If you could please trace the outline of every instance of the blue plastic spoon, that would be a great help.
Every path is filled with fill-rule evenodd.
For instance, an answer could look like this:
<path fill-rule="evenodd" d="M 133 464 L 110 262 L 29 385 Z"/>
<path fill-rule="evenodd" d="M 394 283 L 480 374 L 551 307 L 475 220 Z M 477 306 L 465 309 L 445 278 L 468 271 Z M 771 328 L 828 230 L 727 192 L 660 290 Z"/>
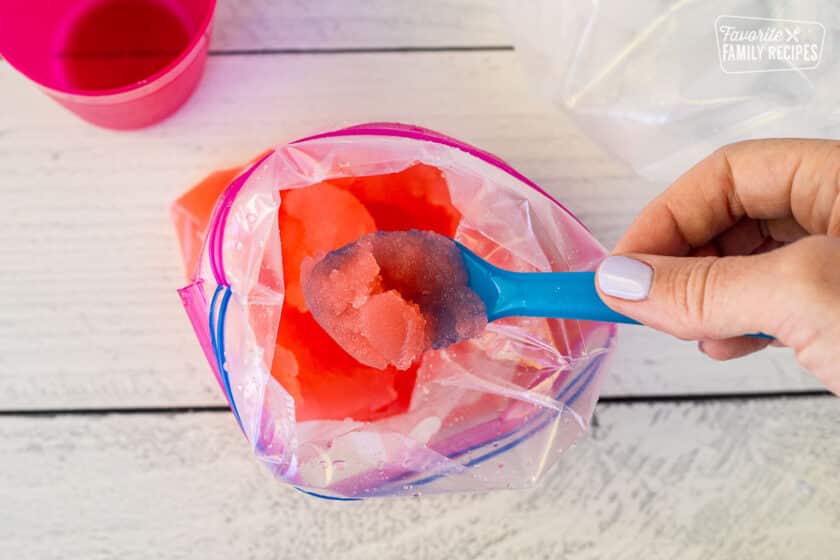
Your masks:
<path fill-rule="evenodd" d="M 640 323 L 609 308 L 601 299 L 595 287 L 595 272 L 576 272 L 527 273 L 504 270 L 489 263 L 455 240 L 456 245 L 460 251 L 469 277 L 469 287 L 484 301 L 488 322 L 511 316 L 524 316 L 587 320 L 605 322 L 635 324 Z M 769 339 L 774 337 L 761 333 L 746 336 Z"/>

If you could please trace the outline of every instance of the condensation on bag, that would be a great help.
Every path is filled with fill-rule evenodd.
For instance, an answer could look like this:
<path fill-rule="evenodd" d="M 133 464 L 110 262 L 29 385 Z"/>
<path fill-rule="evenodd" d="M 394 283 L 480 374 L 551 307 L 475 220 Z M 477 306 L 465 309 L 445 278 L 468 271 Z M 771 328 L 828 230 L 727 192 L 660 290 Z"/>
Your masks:
<path fill-rule="evenodd" d="M 280 479 L 303 490 L 325 497 L 352 498 L 520 487 L 536 482 L 586 430 L 615 333 L 613 324 L 514 317 L 489 324 L 481 336 L 426 353 L 409 371 L 363 370 L 342 358 L 326 335 L 312 324 L 296 287 L 296 256 L 309 248 L 340 243 L 369 229 L 426 228 L 448 234 L 495 264 L 516 271 L 594 270 L 605 251 L 575 217 L 498 158 L 423 128 L 374 123 L 312 137 L 270 151 L 237 176 L 220 196 L 205 232 L 201 232 L 202 218 L 190 218 L 198 198 L 217 195 L 220 182 L 202 184 L 175 203 L 174 214 L 188 265 L 198 262 L 192 283 L 181 291 L 182 299 L 216 375 L 254 452 Z M 188 254 L 198 235 L 205 237 L 201 256 Z"/>

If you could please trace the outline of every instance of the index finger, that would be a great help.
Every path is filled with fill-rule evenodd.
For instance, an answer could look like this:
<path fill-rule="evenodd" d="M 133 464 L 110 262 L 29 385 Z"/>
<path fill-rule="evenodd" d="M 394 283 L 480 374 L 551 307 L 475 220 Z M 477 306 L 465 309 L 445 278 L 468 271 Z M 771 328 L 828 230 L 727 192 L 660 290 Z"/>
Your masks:
<path fill-rule="evenodd" d="M 616 246 L 616 252 L 633 252 L 684 256 L 694 249 L 703 246 L 738 222 L 743 217 L 765 220 L 793 217 L 811 233 L 829 225 L 833 204 L 814 204 L 815 199 L 822 202 L 820 191 L 830 189 L 836 198 L 835 182 L 840 165 L 840 142 L 822 140 L 770 139 L 740 142 L 723 147 L 691 168 L 643 210 Z"/>

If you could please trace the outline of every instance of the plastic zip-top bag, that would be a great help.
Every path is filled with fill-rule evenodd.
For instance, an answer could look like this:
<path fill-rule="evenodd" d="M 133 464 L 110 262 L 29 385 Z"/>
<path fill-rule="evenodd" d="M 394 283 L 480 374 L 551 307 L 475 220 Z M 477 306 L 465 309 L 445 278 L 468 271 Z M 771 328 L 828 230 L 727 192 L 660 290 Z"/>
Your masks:
<path fill-rule="evenodd" d="M 772 2 L 761 0 L 603 0 L 595 3 L 572 0 L 532 0 L 524 4 L 513 0 L 501 0 L 500 5 L 510 24 L 515 45 L 537 88 L 571 116 L 583 131 L 646 178 L 670 182 L 696 162 L 724 144 L 751 138 L 772 137 L 835 137 L 840 129 L 840 112 L 836 101 L 840 77 L 840 58 L 836 54 L 840 25 L 840 4 L 834 0 L 813 0 L 806 2 Z"/>
<path fill-rule="evenodd" d="M 180 291 L 183 304 L 235 417 L 258 458 L 281 480 L 313 495 L 341 499 L 521 487 L 537 481 L 586 430 L 615 335 L 615 325 L 594 322 L 514 317 L 490 323 L 480 336 L 422 354 L 407 370 L 377 369 L 358 363 L 330 338 L 313 319 L 301 294 L 300 268 L 303 258 L 340 247 L 372 231 L 424 229 L 450 236 L 494 264 L 514 271 L 573 271 L 594 269 L 606 253 L 584 226 L 557 201 L 497 157 L 451 138 L 419 127 L 382 123 L 361 125 L 306 138 L 271 150 L 241 170 L 219 171 L 179 199 L 172 210 L 192 282 Z"/>

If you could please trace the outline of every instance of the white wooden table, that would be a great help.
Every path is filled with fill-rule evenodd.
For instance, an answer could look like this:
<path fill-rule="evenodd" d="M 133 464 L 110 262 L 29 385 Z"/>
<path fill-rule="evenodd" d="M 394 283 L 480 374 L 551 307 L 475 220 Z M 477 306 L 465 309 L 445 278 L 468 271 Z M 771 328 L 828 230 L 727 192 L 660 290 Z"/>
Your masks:
<path fill-rule="evenodd" d="M 139 132 L 115 133 L 88 126 L 58 107 L 0 61 L 0 345 L 0 558 L 398 558 L 823 559 L 840 557 L 839 400 L 829 396 L 781 349 L 722 365 L 706 360 L 691 346 L 641 329 L 625 328 L 589 438 L 567 454 L 543 484 L 533 490 L 344 504 L 314 500 L 276 483 L 256 464 L 228 412 L 174 293 L 184 280 L 166 207 L 179 193 L 210 170 L 240 163 L 268 146 L 343 125 L 372 120 L 408 121 L 452 134 L 500 155 L 561 199 L 589 225 L 604 244 L 611 247 L 642 205 L 663 187 L 643 183 L 572 128 L 563 115 L 533 95 L 493 5 L 479 0 L 366 0 L 362 1 L 220 0 L 207 73 L 195 96 L 171 120 Z"/>

